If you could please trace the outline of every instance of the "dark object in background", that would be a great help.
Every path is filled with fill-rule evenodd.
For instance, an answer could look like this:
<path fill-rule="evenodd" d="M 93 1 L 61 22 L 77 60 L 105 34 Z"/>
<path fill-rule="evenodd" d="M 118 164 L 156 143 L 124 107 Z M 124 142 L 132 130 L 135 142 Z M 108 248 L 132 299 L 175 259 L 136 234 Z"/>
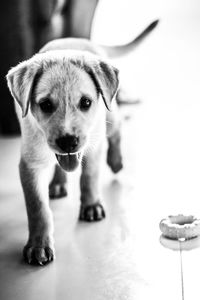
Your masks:
<path fill-rule="evenodd" d="M 29 57 L 32 53 L 32 40 L 28 23 L 28 9 L 27 5 L 29 1 L 23 0 L 19 1 L 5 0 L 1 0 L 0 3 L 0 56 L 1 60 L 0 67 L 0 133 L 7 134 L 18 133 L 19 129 L 14 110 L 14 105 L 13 100 L 9 93 L 6 82 L 5 76 L 10 67 L 15 65 L 18 62 Z"/>
<path fill-rule="evenodd" d="M 0 55 L 1 59 L 0 68 L 0 134 L 7 135 L 19 134 L 19 127 L 14 108 L 14 103 L 9 93 L 6 82 L 5 76 L 10 68 L 20 62 L 30 57 L 42 47 L 47 42 L 52 39 L 62 37 L 77 37 L 90 38 L 92 21 L 98 0 L 16 0 L 0 0 Z"/>

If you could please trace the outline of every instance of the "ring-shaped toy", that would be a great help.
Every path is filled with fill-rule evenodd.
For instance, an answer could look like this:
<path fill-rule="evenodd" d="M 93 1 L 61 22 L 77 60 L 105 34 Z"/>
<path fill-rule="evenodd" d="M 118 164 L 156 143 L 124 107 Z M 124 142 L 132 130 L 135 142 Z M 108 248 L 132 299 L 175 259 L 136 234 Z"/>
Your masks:
<path fill-rule="evenodd" d="M 200 237 L 193 238 L 185 240 L 179 239 L 180 240 L 171 239 L 166 237 L 162 234 L 160 237 L 160 241 L 161 245 L 165 247 L 166 248 L 176 251 L 178 251 L 182 250 L 187 251 L 198 248 L 200 247 Z"/>
<path fill-rule="evenodd" d="M 162 220 L 161 219 L 160 225 L 160 229 L 164 236 L 171 239 L 176 240 L 182 239 L 186 240 L 194 238 L 200 235 L 200 219 L 198 219 L 192 215 L 188 215 L 188 216 L 181 214 L 178 215 L 170 216 L 169 217 Z"/>

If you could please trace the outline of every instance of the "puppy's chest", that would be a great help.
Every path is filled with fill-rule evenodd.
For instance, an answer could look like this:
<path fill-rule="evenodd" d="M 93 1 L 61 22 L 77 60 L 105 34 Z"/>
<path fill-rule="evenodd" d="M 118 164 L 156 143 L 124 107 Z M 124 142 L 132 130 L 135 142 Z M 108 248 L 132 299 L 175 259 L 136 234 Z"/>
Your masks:
<path fill-rule="evenodd" d="M 33 168 L 43 168 L 47 167 L 56 163 L 56 159 L 54 154 L 48 146 L 47 143 L 36 138 L 34 140 L 34 137 L 31 141 L 28 139 L 22 141 L 22 156 L 31 164 Z M 29 146 L 32 145 L 31 147 Z"/>

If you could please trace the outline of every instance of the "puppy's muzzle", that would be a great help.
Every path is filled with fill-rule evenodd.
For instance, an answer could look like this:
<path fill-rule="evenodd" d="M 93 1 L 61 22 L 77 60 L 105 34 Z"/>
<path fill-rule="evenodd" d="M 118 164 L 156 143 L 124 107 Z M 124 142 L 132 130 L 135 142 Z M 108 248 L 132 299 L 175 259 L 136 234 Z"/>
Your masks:
<path fill-rule="evenodd" d="M 64 136 L 62 136 L 56 139 L 56 144 L 60 150 L 61 150 L 62 154 L 56 154 L 57 161 L 64 170 L 70 172 L 70 171 L 74 171 L 78 166 L 81 158 L 81 154 L 79 150 L 78 152 L 79 146 L 79 137 L 78 137 L 74 135 L 67 134 Z"/>

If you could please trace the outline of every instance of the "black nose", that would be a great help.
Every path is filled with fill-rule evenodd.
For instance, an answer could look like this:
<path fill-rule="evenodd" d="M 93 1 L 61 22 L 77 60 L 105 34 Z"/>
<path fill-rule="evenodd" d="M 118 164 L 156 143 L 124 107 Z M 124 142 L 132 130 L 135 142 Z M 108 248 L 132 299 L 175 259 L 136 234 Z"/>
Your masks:
<path fill-rule="evenodd" d="M 79 138 L 78 137 L 74 135 L 66 134 L 65 136 L 59 137 L 60 138 L 56 139 L 56 143 L 59 148 L 64 152 L 69 152 L 67 153 L 75 152 L 79 142 Z"/>

